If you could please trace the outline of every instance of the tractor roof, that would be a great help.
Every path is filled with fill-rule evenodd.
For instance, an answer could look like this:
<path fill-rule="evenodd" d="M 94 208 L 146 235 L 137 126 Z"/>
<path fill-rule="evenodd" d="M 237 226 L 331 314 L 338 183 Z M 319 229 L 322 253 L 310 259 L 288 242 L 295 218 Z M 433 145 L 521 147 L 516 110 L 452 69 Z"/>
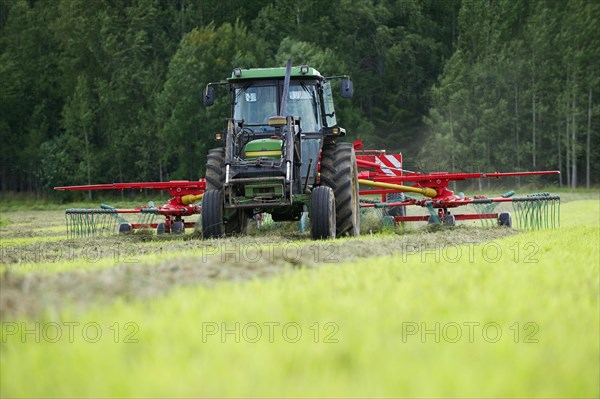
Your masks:
<path fill-rule="evenodd" d="M 286 69 L 285 67 L 277 67 L 275 68 L 259 68 L 245 69 L 237 68 L 233 71 L 231 76 L 227 80 L 231 82 L 253 79 L 270 79 L 274 78 L 277 79 L 285 77 Z M 291 72 L 291 77 L 302 77 L 323 78 L 319 71 L 311 67 L 305 66 L 292 67 Z M 304 69 L 305 73 L 302 73 Z"/>

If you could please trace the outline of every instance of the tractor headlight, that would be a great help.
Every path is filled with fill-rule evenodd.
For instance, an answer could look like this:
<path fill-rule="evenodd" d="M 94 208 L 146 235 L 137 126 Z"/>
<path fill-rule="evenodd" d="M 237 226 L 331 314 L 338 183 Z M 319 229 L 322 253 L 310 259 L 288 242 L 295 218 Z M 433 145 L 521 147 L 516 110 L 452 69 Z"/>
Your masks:
<path fill-rule="evenodd" d="M 300 68 L 300 72 L 304 75 L 308 73 L 309 69 L 310 68 L 306 65 L 302 65 Z"/>
<path fill-rule="evenodd" d="M 234 68 L 233 72 L 235 77 L 241 77 L 242 73 L 242 72 L 241 68 Z"/>

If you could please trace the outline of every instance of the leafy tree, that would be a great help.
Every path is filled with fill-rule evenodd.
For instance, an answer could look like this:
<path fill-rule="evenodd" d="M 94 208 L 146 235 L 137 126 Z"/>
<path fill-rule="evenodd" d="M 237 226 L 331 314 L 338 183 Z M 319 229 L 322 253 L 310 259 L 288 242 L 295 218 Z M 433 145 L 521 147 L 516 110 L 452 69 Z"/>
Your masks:
<path fill-rule="evenodd" d="M 217 28 L 212 24 L 200 29 L 194 29 L 184 37 L 170 64 L 164 88 L 157 99 L 156 113 L 162 122 L 159 132 L 160 145 L 162 149 L 161 162 L 169 178 L 196 178 L 204 172 L 205 155 L 209 148 L 213 147 L 213 132 L 223 129 L 223 121 L 227 114 L 227 93 L 220 91 L 220 99 L 215 106 L 205 109 L 202 103 L 203 91 L 207 83 L 217 81 L 230 74 L 234 67 L 251 67 L 262 66 L 265 60 L 259 57 L 266 52 L 266 44 L 251 33 L 243 23 L 239 21 L 232 25 L 227 23 Z M 268 60 L 266 64 L 272 64 L 273 60 Z"/>
<path fill-rule="evenodd" d="M 205 110 L 201 100 L 205 83 L 226 78 L 234 67 L 264 67 L 284 64 L 289 57 L 297 64 L 312 64 L 325 75 L 350 74 L 356 86 L 353 100 L 337 98 L 338 119 L 349 132 L 348 140 L 362 138 L 369 147 L 403 152 L 407 163 L 418 158 L 423 169 L 562 169 L 561 182 L 572 186 L 597 183 L 600 170 L 600 138 L 599 105 L 600 3 L 587 0 L 550 1 L 540 0 L 403 0 L 305 0 L 231 0 L 179 0 L 172 2 L 151 0 L 0 0 L 0 131 L 2 142 L 0 181 L 2 191 L 48 192 L 53 185 L 87 182 L 199 178 L 202 174 L 206 150 L 212 146 L 212 133 L 223 128 L 228 93 L 222 90 L 215 106 Z"/>
<path fill-rule="evenodd" d="M 457 50 L 446 64 L 439 84 L 433 89 L 434 101 L 428 120 L 431 131 L 429 145 L 445 144 L 450 136 L 456 140 L 453 150 L 458 156 L 479 159 L 508 170 L 537 169 L 560 169 L 566 173 L 567 183 L 574 186 L 581 180 L 577 172 L 584 168 L 591 176 L 592 162 L 599 152 L 591 150 L 598 135 L 594 132 L 593 118 L 595 106 L 593 93 L 597 90 L 598 63 L 590 61 L 600 53 L 597 37 L 599 9 L 595 2 L 571 1 L 564 4 L 554 2 L 502 1 L 487 3 L 464 1 L 459 14 Z M 459 102 L 453 101 L 458 96 Z"/>
<path fill-rule="evenodd" d="M 48 51 L 56 46 L 52 36 L 49 31 L 49 24 L 55 17 L 57 12 L 55 3 L 51 1 L 40 1 L 32 4 L 22 0 L 3 4 L 3 8 L 8 14 L 0 32 L 0 94 L 0 131 L 2 135 L 3 149 L 0 154 L 2 190 L 8 190 L 40 192 L 39 179 L 40 145 L 54 135 L 58 129 L 62 94 L 57 88 L 58 76 L 56 55 Z"/>

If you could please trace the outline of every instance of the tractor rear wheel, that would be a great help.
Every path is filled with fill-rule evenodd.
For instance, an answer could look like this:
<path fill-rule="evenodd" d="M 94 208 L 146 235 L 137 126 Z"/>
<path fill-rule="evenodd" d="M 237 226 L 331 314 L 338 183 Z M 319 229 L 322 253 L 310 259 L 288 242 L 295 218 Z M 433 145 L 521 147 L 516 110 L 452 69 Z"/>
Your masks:
<path fill-rule="evenodd" d="M 330 144 L 323 147 L 321 158 L 320 180 L 322 184 L 329 187 L 333 190 L 336 207 L 336 236 L 340 237 L 345 235 L 356 236 L 360 235 L 360 209 L 358 187 L 358 173 L 354 148 L 352 143 L 345 143 Z"/>
<path fill-rule="evenodd" d="M 311 227 L 311 234 L 313 239 L 332 239 L 336 237 L 336 211 L 334 194 L 332 188 L 325 186 L 319 186 L 312 190 L 311 201 L 310 219 Z"/>
<path fill-rule="evenodd" d="M 216 148 L 209 150 L 207 156 L 207 160 L 205 177 L 206 183 L 206 191 L 211 190 L 218 190 L 222 191 L 225 180 L 225 152 L 224 148 Z M 238 209 L 230 212 L 224 225 L 224 232 L 226 236 L 238 234 L 245 234 L 247 229 L 248 215 L 245 211 Z"/>
<path fill-rule="evenodd" d="M 221 190 L 207 190 L 204 194 L 202 201 L 201 224 L 202 222 L 202 235 L 204 239 L 217 238 L 222 237 L 224 233 L 223 214 L 223 209 L 224 205 L 223 200 L 223 195 Z"/>
<path fill-rule="evenodd" d="M 220 190 L 223 188 L 223 184 L 225 180 L 225 152 L 223 148 L 217 148 L 209 150 L 207 157 L 206 171 L 205 175 L 206 183 L 206 191 L 211 190 Z"/>

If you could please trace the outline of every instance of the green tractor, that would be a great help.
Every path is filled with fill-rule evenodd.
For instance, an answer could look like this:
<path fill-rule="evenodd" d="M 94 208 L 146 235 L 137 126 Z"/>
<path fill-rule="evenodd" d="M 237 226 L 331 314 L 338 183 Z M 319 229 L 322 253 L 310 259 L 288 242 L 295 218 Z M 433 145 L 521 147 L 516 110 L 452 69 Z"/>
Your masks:
<path fill-rule="evenodd" d="M 204 94 L 205 106 L 213 105 L 215 97 L 215 86 L 222 85 L 228 89 L 231 100 L 231 116 L 227 119 L 225 131 L 214 136 L 222 145 L 208 151 L 206 169 L 206 189 L 202 201 L 202 234 L 205 239 L 245 233 L 249 218 L 258 213 L 270 213 L 274 221 L 299 221 L 304 211 L 309 211 L 312 238 L 321 239 L 359 235 L 360 220 L 356 158 L 352 143 L 336 141 L 345 135 L 345 130 L 337 125 L 330 80 L 341 79 L 341 96 L 349 99 L 353 93 L 352 81 L 346 76 L 324 77 L 314 68 L 307 66 L 292 67 L 289 60 L 285 68 L 234 69 L 232 76 L 225 81 L 208 84 Z"/>

